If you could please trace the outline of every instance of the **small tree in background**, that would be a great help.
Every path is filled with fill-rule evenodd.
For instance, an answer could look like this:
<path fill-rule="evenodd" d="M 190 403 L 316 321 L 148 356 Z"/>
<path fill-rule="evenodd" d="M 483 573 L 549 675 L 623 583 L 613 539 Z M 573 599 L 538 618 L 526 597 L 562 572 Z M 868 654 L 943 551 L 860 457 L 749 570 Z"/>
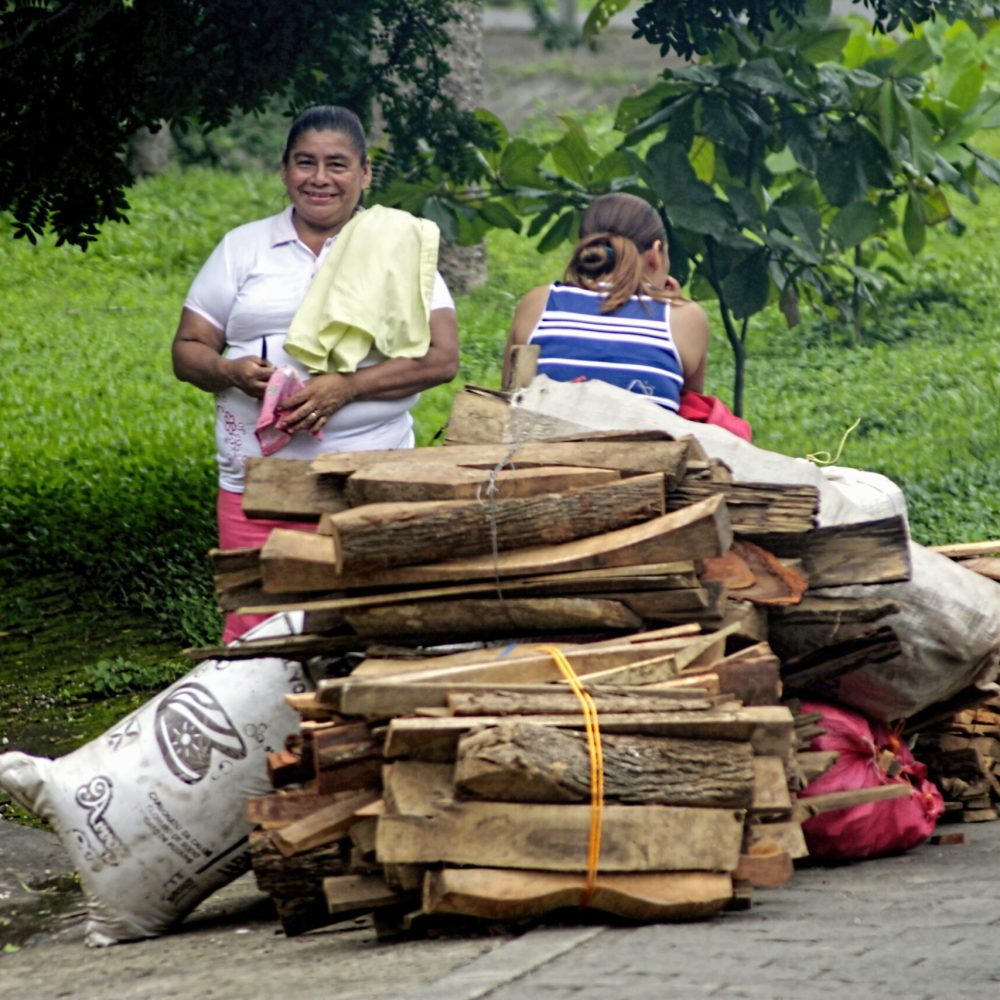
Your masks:
<path fill-rule="evenodd" d="M 971 143 L 976 132 L 1000 126 L 1000 93 L 987 85 L 999 28 L 937 22 L 899 40 L 871 32 L 870 22 L 830 22 L 830 0 L 810 0 L 796 23 L 768 30 L 732 21 L 697 65 L 665 70 L 649 90 L 621 101 L 614 124 L 622 137 L 616 149 L 601 154 L 578 123 L 564 118 L 564 133 L 545 146 L 501 134 L 500 147 L 481 156 L 492 196 L 475 202 L 450 200 L 443 190 L 433 191 L 434 210 L 467 231 L 496 224 L 518 229 L 522 215 L 529 216 L 528 235 L 540 237 L 540 249 L 549 249 L 575 236 L 580 215 L 593 196 L 624 189 L 645 197 L 663 213 L 668 229 L 674 274 L 701 298 L 715 298 L 735 362 L 733 409 L 742 414 L 749 320 L 771 302 L 778 302 L 794 324 L 802 299 L 843 319 L 861 338 L 865 308 L 877 303 L 895 274 L 892 257 L 919 253 L 929 226 L 944 224 L 958 234 L 963 226 L 953 207 L 955 193 L 975 204 L 978 179 L 1000 183 L 1000 164 Z M 410 205 L 419 211 L 427 192 L 416 187 L 407 192 Z"/>

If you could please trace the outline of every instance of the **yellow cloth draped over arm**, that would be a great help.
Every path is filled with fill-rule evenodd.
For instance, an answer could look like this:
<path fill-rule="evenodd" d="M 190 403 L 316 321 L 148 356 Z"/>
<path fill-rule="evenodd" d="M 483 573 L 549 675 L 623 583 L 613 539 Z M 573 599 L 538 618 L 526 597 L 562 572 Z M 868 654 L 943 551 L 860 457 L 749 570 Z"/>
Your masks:
<path fill-rule="evenodd" d="M 342 228 L 293 319 L 286 337 L 285 350 L 313 372 L 353 372 L 375 346 L 385 357 L 423 357 L 430 345 L 429 317 L 437 267 L 440 233 L 436 224 L 398 209 L 377 206 L 358 213 Z"/>

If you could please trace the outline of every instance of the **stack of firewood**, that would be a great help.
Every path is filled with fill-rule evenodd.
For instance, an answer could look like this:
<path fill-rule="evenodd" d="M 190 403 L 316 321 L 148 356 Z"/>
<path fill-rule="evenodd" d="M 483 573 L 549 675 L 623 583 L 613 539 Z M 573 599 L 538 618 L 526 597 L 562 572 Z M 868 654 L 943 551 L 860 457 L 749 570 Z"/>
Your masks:
<path fill-rule="evenodd" d="M 928 767 L 928 776 L 940 788 L 945 799 L 944 821 L 981 822 L 999 819 L 997 805 L 1000 801 L 1000 699 L 993 695 L 980 705 L 962 710 L 921 731 L 917 736 L 914 752 Z"/>
<path fill-rule="evenodd" d="M 783 703 L 851 669 L 898 654 L 898 640 L 880 620 L 897 609 L 893 602 L 817 596 L 815 588 L 905 579 L 909 570 L 905 525 L 899 518 L 819 530 L 815 489 L 801 486 L 736 482 L 692 442 L 638 433 L 559 441 L 329 455 L 310 464 L 273 458 L 250 462 L 244 507 L 250 515 L 317 521 L 317 533 L 278 529 L 262 548 L 213 553 L 217 584 L 224 609 L 305 612 L 303 634 L 193 652 L 198 658 L 275 655 L 302 660 L 325 675 L 313 693 L 288 697 L 303 719 L 299 735 L 270 760 L 274 794 L 250 801 L 252 860 L 260 887 L 271 893 L 289 935 L 358 913 L 377 912 L 393 926 L 457 915 L 514 921 L 568 906 L 585 905 L 632 919 L 695 918 L 749 902 L 750 885 L 779 885 L 805 853 L 795 792 L 833 760 L 806 751 L 816 723 Z M 596 884 L 586 884 L 593 812 L 584 713 L 557 665 L 552 648 L 566 658 L 595 701 L 604 751 L 604 790 Z M 799 628 L 811 633 L 805 653 L 785 640 Z"/>
<path fill-rule="evenodd" d="M 454 915 L 510 922 L 582 903 L 592 814 L 588 752 L 581 708 L 546 650 L 531 644 L 513 651 L 487 650 L 434 657 L 432 662 L 371 656 L 348 677 L 322 681 L 315 693 L 288 697 L 303 716 L 300 739 L 270 759 L 275 794 L 251 800 L 252 850 L 258 882 L 273 897 L 286 932 L 292 934 L 364 912 L 381 911 L 407 920 Z M 796 753 L 814 720 L 796 717 L 777 702 L 779 663 L 763 642 L 713 661 L 710 671 L 699 659 L 720 641 L 717 635 L 699 636 L 695 625 L 563 647 L 592 696 L 599 715 L 604 778 L 598 879 L 588 906 L 632 919 L 692 919 L 749 900 L 750 884 L 780 885 L 806 850 L 793 811 L 793 791 L 817 769 L 815 755 Z"/>

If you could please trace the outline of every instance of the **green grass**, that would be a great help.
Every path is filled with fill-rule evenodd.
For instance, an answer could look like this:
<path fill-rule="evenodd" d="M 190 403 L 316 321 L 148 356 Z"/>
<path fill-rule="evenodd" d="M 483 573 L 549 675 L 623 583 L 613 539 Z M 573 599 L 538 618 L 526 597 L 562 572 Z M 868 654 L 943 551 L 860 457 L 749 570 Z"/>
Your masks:
<path fill-rule="evenodd" d="M 276 178 L 260 172 L 226 173 L 197 168 L 142 182 L 133 191 L 132 225 L 112 225 L 88 252 L 9 240 L 0 243 L 0 336 L 8 362 L 0 375 L 7 427 L 0 441 L 0 543 L 6 577 L 65 570 L 117 603 L 142 610 L 161 623 L 165 635 L 191 643 L 213 642 L 219 631 L 206 554 L 214 542 L 213 408 L 209 396 L 172 378 L 168 349 L 188 283 L 218 238 L 233 225 L 280 209 L 284 195 Z M 926 543 L 981 539 L 1000 535 L 1000 347 L 996 303 L 1000 280 L 999 194 L 988 190 L 978 208 L 964 210 L 969 229 L 964 239 L 936 232 L 924 256 L 910 266 L 908 287 L 897 290 L 869 325 L 861 348 L 845 347 L 846 334 L 812 319 L 790 331 L 775 311 L 754 318 L 749 343 L 747 408 L 758 445 L 795 456 L 835 450 L 848 427 L 860 418 L 838 462 L 884 473 L 904 486 L 915 538 Z M 458 300 L 463 364 L 456 383 L 426 393 L 416 413 L 419 443 L 435 440 L 461 383 L 498 385 L 504 340 L 515 303 L 524 290 L 560 275 L 566 250 L 539 256 L 528 240 L 501 232 L 489 239 L 490 285 Z M 728 347 L 711 303 L 705 303 L 714 327 L 707 390 L 729 399 L 732 371 Z"/>

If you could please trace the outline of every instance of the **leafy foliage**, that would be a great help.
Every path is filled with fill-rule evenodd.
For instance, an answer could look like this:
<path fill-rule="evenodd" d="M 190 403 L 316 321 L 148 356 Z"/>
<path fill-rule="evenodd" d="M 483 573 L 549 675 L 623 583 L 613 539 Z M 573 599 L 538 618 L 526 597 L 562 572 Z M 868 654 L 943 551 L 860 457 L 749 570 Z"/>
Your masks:
<path fill-rule="evenodd" d="M 462 174 L 453 154 L 481 135 L 473 119 L 442 94 L 440 82 L 446 72 L 447 24 L 456 17 L 452 0 L 375 0 L 362 5 L 344 0 L 94 0 L 8 0 L 0 10 L 0 206 L 13 212 L 15 235 L 32 239 L 51 229 L 61 241 L 82 246 L 93 241 L 102 222 L 125 219 L 130 177 L 121 157 L 128 138 L 142 125 L 157 130 L 166 118 L 177 125 L 210 129 L 227 123 L 235 111 L 260 112 L 271 95 L 283 94 L 291 111 L 316 102 L 347 104 L 369 120 L 376 100 L 392 144 L 393 162 L 402 169 L 418 161 L 418 151 L 425 147 L 435 168 Z"/>
<path fill-rule="evenodd" d="M 830 0 L 808 0 L 800 24 L 757 34 L 735 23 L 716 47 L 696 64 L 665 69 L 656 84 L 620 103 L 615 122 L 620 138 L 611 149 L 570 118 L 563 118 L 563 132 L 544 144 L 510 136 L 494 121 L 500 147 L 481 153 L 488 182 L 471 195 L 411 184 L 400 201 L 411 210 L 434 216 L 459 239 L 477 238 L 486 225 L 517 229 L 527 216 L 527 233 L 546 251 L 574 237 L 582 209 L 598 194 L 625 189 L 645 197 L 661 211 L 668 229 L 673 273 L 700 298 L 715 298 L 735 360 L 733 409 L 742 412 L 749 319 L 771 302 L 780 302 L 790 323 L 797 323 L 803 298 L 853 328 L 859 340 L 866 308 L 874 307 L 899 274 L 899 261 L 921 251 L 929 227 L 944 224 L 957 233 L 965 226 L 952 206 L 956 193 L 975 205 L 977 181 L 1000 182 L 1000 162 L 973 144 L 976 133 L 1000 126 L 1000 93 L 990 84 L 997 26 L 979 36 L 969 25 L 938 22 L 899 40 L 871 34 L 868 23 L 829 21 Z"/>
<path fill-rule="evenodd" d="M 662 55 L 671 50 L 686 58 L 712 51 L 735 24 L 743 24 L 748 32 L 759 39 L 769 32 L 801 22 L 808 9 L 808 0 L 717 0 L 708 4 L 702 0 L 648 0 L 638 8 L 634 20 L 637 36 L 659 46 Z M 901 27 L 910 32 L 916 25 L 939 16 L 950 21 L 961 19 L 975 20 L 985 6 L 975 0 L 853 0 L 856 4 L 864 6 L 876 31 L 888 33 Z M 601 0 L 594 9 L 607 5 L 608 0 Z"/>

